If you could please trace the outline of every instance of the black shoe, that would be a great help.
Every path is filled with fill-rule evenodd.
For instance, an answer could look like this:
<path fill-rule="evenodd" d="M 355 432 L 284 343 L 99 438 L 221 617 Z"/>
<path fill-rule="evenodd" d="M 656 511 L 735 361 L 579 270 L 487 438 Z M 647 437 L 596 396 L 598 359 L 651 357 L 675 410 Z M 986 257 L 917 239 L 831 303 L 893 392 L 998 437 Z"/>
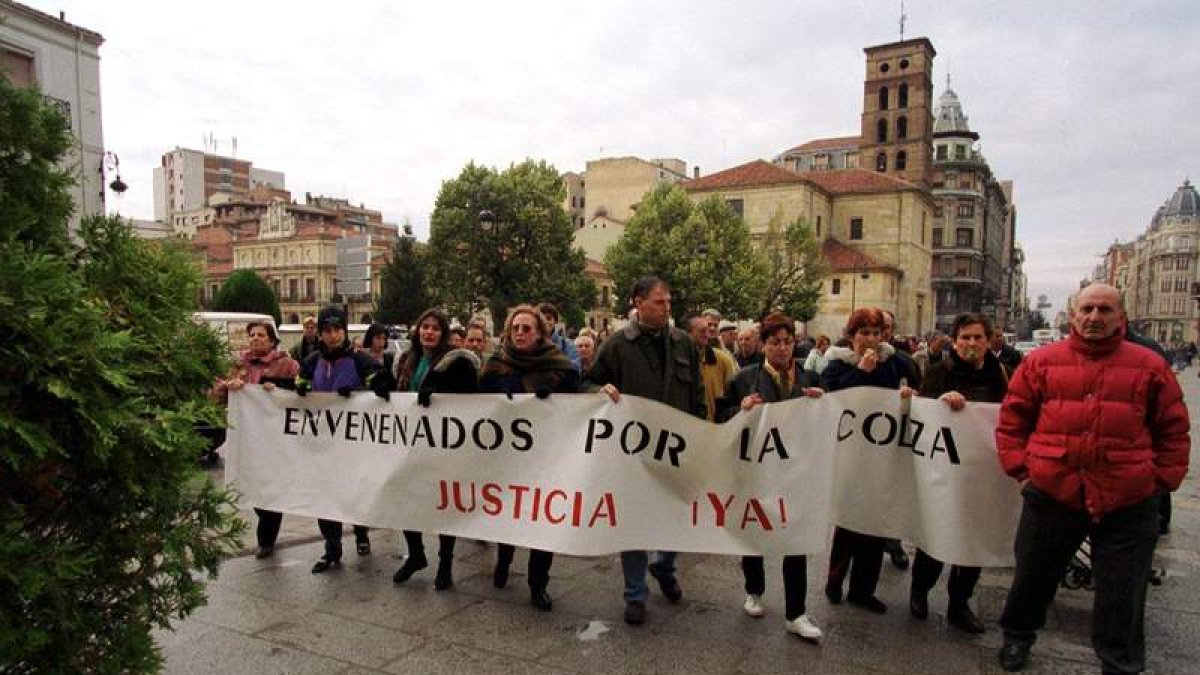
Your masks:
<path fill-rule="evenodd" d="M 898 547 L 890 551 L 890 555 L 893 566 L 899 570 L 903 571 L 909 568 L 910 561 L 905 551 L 901 548 Z"/>
<path fill-rule="evenodd" d="M 947 614 L 947 620 L 949 624 L 971 634 L 983 634 L 986 630 L 984 624 L 973 612 L 969 607 L 963 607 L 960 609 L 951 609 Z"/>
<path fill-rule="evenodd" d="M 853 595 L 849 595 L 845 598 L 849 604 L 857 606 L 878 614 L 884 614 L 887 610 L 887 606 L 875 596 L 858 597 Z"/>
<path fill-rule="evenodd" d="M 340 567 L 340 560 L 332 560 L 326 557 L 323 557 L 313 565 L 310 573 L 317 574 L 323 573 L 332 568 Z"/>
<path fill-rule="evenodd" d="M 1010 672 L 1014 672 L 1022 670 L 1026 665 L 1028 661 L 1031 646 L 1027 644 L 1011 642 L 1005 643 L 998 653 L 998 661 L 1003 670 Z"/>
<path fill-rule="evenodd" d="M 926 594 L 920 594 L 914 593 L 910 595 L 910 603 L 909 607 L 911 616 L 920 620 L 926 620 L 929 612 L 928 607 L 928 600 Z"/>
<path fill-rule="evenodd" d="M 537 590 L 531 589 L 531 605 L 541 611 L 551 611 L 553 607 L 552 598 L 545 589 Z"/>
<path fill-rule="evenodd" d="M 509 576 L 509 564 L 497 562 L 493 575 L 493 584 L 495 588 L 502 589 L 506 587 Z"/>
<path fill-rule="evenodd" d="M 273 555 L 274 546 L 259 546 L 255 553 L 255 558 L 260 559 L 268 558 Z"/>
<path fill-rule="evenodd" d="M 658 581 L 662 594 L 671 602 L 677 604 L 682 600 L 682 590 L 677 580 L 673 575 L 669 576 L 658 573 L 652 565 L 649 568 L 650 575 Z"/>
<path fill-rule="evenodd" d="M 825 593 L 830 603 L 836 605 L 841 604 L 843 597 L 842 589 L 840 584 L 835 584 L 831 581 L 826 584 L 825 589 Z"/>
<path fill-rule="evenodd" d="M 440 560 L 434 583 L 434 588 L 439 591 L 446 590 L 453 586 L 452 569 L 452 564 L 450 560 Z"/>
<path fill-rule="evenodd" d="M 410 579 L 413 574 L 427 567 L 428 563 L 424 556 L 418 557 L 409 556 L 401 567 L 394 574 L 392 579 L 395 584 L 403 583 Z"/>
<path fill-rule="evenodd" d="M 356 543 L 357 554 L 360 556 L 365 556 L 371 554 L 371 545 L 369 540 L 361 540 Z"/>
<path fill-rule="evenodd" d="M 646 611 L 645 603 L 641 601 L 628 601 L 625 608 L 624 615 L 625 622 L 630 625 L 642 625 L 645 621 L 647 612 Z"/>

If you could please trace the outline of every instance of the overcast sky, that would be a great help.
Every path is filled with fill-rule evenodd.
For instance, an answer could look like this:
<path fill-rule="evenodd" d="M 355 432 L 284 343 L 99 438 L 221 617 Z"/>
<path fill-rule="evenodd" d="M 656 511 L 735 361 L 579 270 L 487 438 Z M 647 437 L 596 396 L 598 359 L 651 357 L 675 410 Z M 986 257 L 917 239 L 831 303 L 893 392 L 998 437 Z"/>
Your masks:
<path fill-rule="evenodd" d="M 677 157 L 709 173 L 782 151 L 812 138 L 858 134 L 865 64 L 862 47 L 898 40 L 899 3 L 888 0 L 819 0 L 759 2 L 592 1 L 500 2 L 207 2 L 24 0 L 37 8 L 104 34 L 101 72 L 105 145 L 119 155 L 129 192 L 109 203 L 126 216 L 153 218 L 152 167 L 174 146 L 201 149 L 204 133 L 217 135 L 223 155 L 237 136 L 239 157 L 286 174 L 287 187 L 302 200 L 305 191 L 340 196 L 380 209 L 389 222 L 411 221 L 423 239 L 438 187 L 470 161 L 502 167 L 528 157 L 548 160 L 560 170 L 583 170 L 586 160 L 606 156 Z M 1186 177 L 1199 178 L 1200 117 L 1200 3 L 1193 0 L 1048 2 L 1044 0 L 906 1 L 906 37 L 929 37 L 937 50 L 934 97 L 941 95 L 948 72 L 997 178 L 1014 180 L 1019 239 L 1027 252 L 1031 299 L 1045 292 L 1058 308 L 1112 240 L 1134 238 Z"/>

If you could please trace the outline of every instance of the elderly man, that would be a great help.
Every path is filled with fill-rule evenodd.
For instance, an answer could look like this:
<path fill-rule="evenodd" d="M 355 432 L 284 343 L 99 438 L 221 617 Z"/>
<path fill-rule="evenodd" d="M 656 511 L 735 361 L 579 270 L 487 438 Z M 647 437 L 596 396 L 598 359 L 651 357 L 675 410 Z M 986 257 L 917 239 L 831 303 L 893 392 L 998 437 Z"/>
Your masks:
<path fill-rule="evenodd" d="M 1000 622 L 1005 635 L 998 662 L 1007 671 L 1022 670 L 1067 564 L 1085 537 L 1090 537 L 1095 590 L 1091 640 L 1105 673 L 1138 673 L 1144 669 L 1144 605 L 1158 529 L 1159 495 L 1177 489 L 1186 474 L 1190 449 L 1189 418 L 1176 377 L 1156 353 L 1125 340 L 1125 317 L 1118 289 L 1098 283 L 1081 290 L 1071 317 L 1071 337 L 1031 352 L 1014 374 L 1001 409 L 995 437 L 1003 470 L 1024 484 L 1024 506 L 1015 539 L 1016 571 Z"/>
<path fill-rule="evenodd" d="M 738 329 L 736 324 L 732 321 L 724 320 L 719 323 L 718 334 L 720 345 L 725 351 L 731 355 L 736 354 Z"/>
<path fill-rule="evenodd" d="M 700 353 L 701 362 L 700 371 L 705 393 L 706 419 L 711 422 L 716 421 L 719 412 L 724 409 L 729 386 L 738 372 L 739 368 L 733 356 L 722 349 L 712 346 L 713 327 L 704 316 L 690 314 L 683 319 L 682 326 L 695 342 Z"/>
<path fill-rule="evenodd" d="M 761 363 L 763 359 L 761 351 L 761 342 L 759 334 L 759 329 L 756 327 L 750 327 L 740 331 L 738 335 L 738 348 L 736 356 L 739 366 L 743 368 L 752 365 Z"/>
<path fill-rule="evenodd" d="M 637 312 L 637 320 L 602 343 L 587 377 L 617 405 L 623 393 L 656 400 L 684 412 L 703 418 L 706 412 L 705 397 L 700 374 L 700 352 L 688 334 L 669 325 L 671 302 L 670 286 L 658 277 L 643 277 L 636 282 L 630 295 L 631 303 Z M 675 552 L 659 552 L 656 561 L 648 566 L 647 551 L 626 551 L 621 554 L 625 583 L 625 622 L 632 625 L 644 624 L 649 591 L 646 582 L 647 569 L 658 582 L 663 595 L 674 604 L 681 601 L 682 591 L 675 577 Z"/>

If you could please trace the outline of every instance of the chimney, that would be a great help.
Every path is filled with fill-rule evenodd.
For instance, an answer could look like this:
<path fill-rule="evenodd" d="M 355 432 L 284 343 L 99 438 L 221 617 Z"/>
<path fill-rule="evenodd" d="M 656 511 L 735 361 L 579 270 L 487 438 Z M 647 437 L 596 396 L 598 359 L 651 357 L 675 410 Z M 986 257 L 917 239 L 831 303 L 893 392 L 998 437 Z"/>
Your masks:
<path fill-rule="evenodd" d="M 701 172 L 700 173 L 700 168 L 697 164 L 694 168 L 693 173 L 693 178 L 696 179 L 700 178 Z"/>

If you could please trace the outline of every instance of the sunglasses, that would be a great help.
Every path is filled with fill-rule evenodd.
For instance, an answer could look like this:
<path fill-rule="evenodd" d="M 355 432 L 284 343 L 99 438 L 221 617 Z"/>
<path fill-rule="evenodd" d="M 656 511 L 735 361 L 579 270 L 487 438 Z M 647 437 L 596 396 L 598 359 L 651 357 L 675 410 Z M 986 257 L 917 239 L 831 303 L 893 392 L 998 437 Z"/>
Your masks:
<path fill-rule="evenodd" d="M 526 324 L 513 324 L 511 327 L 511 331 L 514 333 L 531 333 L 536 331 L 536 328 L 534 326 Z"/>

